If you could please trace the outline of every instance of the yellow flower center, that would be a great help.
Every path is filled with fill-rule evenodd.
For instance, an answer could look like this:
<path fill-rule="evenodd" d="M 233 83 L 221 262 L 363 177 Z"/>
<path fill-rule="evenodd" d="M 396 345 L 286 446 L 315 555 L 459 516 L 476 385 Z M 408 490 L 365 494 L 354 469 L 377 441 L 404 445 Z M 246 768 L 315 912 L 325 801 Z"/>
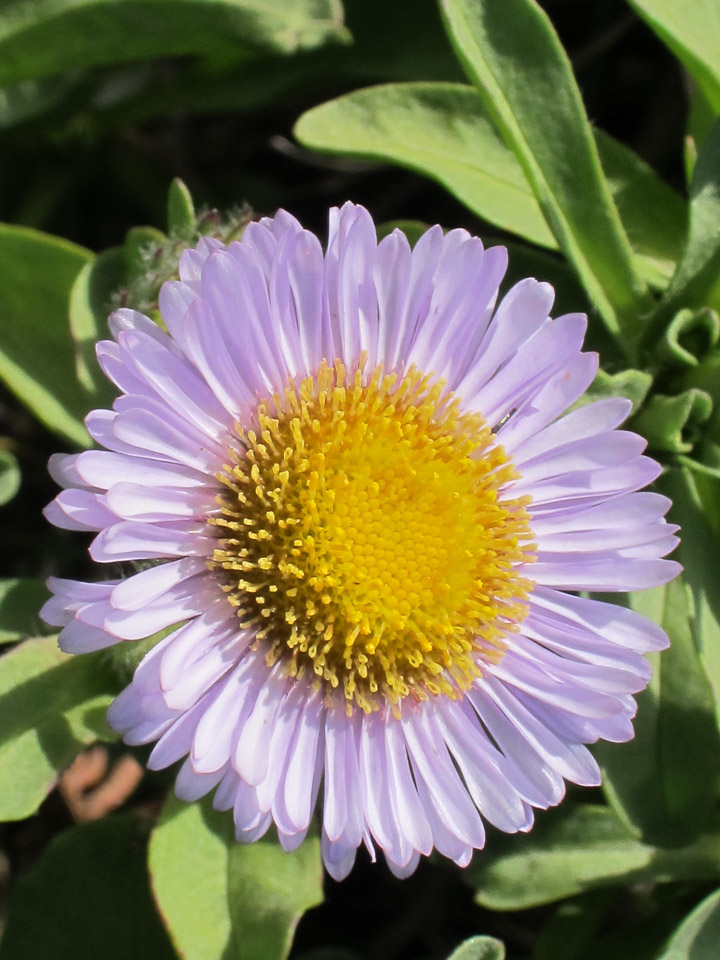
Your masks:
<path fill-rule="evenodd" d="M 526 501 L 498 498 L 498 493 L 515 475 L 507 456 L 480 415 L 460 412 L 457 398 L 412 368 L 405 376 L 384 375 L 379 368 L 365 377 L 362 362 L 349 379 L 341 362 L 330 368 L 324 361 L 317 373 L 257 406 L 253 429 L 238 428 L 239 447 L 219 477 L 226 489 L 219 499 L 220 513 L 211 520 L 221 536 L 210 567 L 222 572 L 224 587 L 243 627 L 253 629 L 266 648 L 269 665 L 284 657 L 289 675 L 313 674 L 326 688 L 329 702 L 343 697 L 349 714 L 357 706 L 368 713 L 386 703 L 397 713 L 400 701 L 409 696 L 422 700 L 441 694 L 456 697 L 479 676 L 482 661 L 501 657 L 506 636 L 525 617 L 528 583 L 518 572 L 519 565 L 532 559 Z"/>

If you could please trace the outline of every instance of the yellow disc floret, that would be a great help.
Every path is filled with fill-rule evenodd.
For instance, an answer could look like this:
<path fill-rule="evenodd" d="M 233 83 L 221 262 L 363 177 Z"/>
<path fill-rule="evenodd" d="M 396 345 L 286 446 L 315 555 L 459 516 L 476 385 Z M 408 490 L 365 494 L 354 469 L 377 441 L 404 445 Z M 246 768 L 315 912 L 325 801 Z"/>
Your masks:
<path fill-rule="evenodd" d="M 237 428 L 239 443 L 219 478 L 225 486 L 215 523 L 220 537 L 211 565 L 222 574 L 224 587 L 243 627 L 256 631 L 256 643 L 266 645 L 268 664 L 284 658 L 290 676 L 313 675 L 326 687 L 329 699 L 344 698 L 349 714 L 356 705 L 367 713 L 386 703 L 395 713 L 404 697 L 456 696 L 479 676 L 482 662 L 501 656 L 507 634 L 524 618 L 528 585 L 517 568 L 532 558 L 526 502 L 497 496 L 515 475 L 507 456 L 480 415 L 461 412 L 457 398 L 412 368 L 405 376 L 383 375 L 381 368 L 366 376 L 362 363 L 350 376 L 337 361 L 258 406 L 253 429 Z"/>

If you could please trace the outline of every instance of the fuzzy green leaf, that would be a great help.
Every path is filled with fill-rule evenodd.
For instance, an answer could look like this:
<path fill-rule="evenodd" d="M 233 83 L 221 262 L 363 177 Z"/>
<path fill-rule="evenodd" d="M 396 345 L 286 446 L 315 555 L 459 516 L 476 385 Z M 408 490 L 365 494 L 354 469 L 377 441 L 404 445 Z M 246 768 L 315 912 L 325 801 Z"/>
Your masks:
<path fill-rule="evenodd" d="M 57 776 L 86 745 L 100 738 L 111 740 L 112 736 L 105 721 L 105 715 L 112 698 L 113 679 L 101 655 L 90 654 L 79 657 L 69 657 L 61 652 L 54 637 L 26 641 L 0 658 L 0 820 L 21 819 L 33 813 L 50 790 Z"/>
<path fill-rule="evenodd" d="M 109 63 L 192 54 L 236 57 L 251 47 L 260 47 L 284 54 L 313 47 L 330 40 L 348 40 L 348 34 L 342 24 L 342 8 L 339 0 L 83 0 L 4 0 L 0 28 L 0 85 L 6 86 L 21 80 Z"/>
<path fill-rule="evenodd" d="M 285 960 L 289 953 L 297 924 L 305 911 L 323 902 L 323 876 L 319 836 L 308 836 L 294 853 L 285 853 L 276 841 L 267 837 L 248 845 L 234 844 L 230 851 L 228 875 L 228 891 L 232 920 L 233 940 L 237 953 L 245 960 Z"/>
<path fill-rule="evenodd" d="M 491 122 L 486 106 L 474 88 L 459 83 L 405 83 L 381 85 L 351 93 L 307 111 L 298 121 L 294 134 L 307 146 L 330 153 L 395 163 L 434 179 L 484 220 L 552 250 L 558 246 L 520 165 Z M 599 131 L 595 134 L 610 188 L 631 239 L 638 270 L 650 281 L 662 286 L 672 273 L 681 250 L 685 229 L 685 207 L 681 199 L 654 174 L 634 153 Z"/>
<path fill-rule="evenodd" d="M 12 500 L 20 488 L 21 480 L 21 475 L 18 463 L 16 457 L 9 451 L 0 449 L 0 507 Z"/>
<path fill-rule="evenodd" d="M 463 65 L 484 100 L 499 130 L 517 157 L 559 245 L 574 266 L 607 325 L 616 336 L 621 333 L 628 349 L 638 340 L 642 329 L 637 319 L 649 310 L 652 301 L 634 266 L 630 246 L 612 200 L 570 64 L 549 19 L 534 0 L 440 0 L 448 32 Z"/>
<path fill-rule="evenodd" d="M 720 877 L 720 825 L 687 846 L 665 849 L 637 841 L 609 808 L 587 804 L 573 807 L 567 804 L 556 810 L 538 814 L 538 821 L 530 834 L 494 838 L 480 857 L 475 858 L 464 875 L 476 890 L 476 899 L 481 905 L 497 910 L 518 910 L 538 906 L 607 885 L 664 882 L 693 879 L 701 880 Z"/>
<path fill-rule="evenodd" d="M 150 840 L 148 862 L 153 892 L 170 935 L 180 955 L 187 960 L 218 960 L 231 956 L 231 925 L 227 888 L 227 872 L 230 844 L 234 843 L 232 817 L 228 814 L 215 812 L 208 801 L 192 804 L 184 803 L 171 794 L 168 798 Z"/>
<path fill-rule="evenodd" d="M 68 300 L 73 283 L 82 268 L 92 258 L 90 252 L 69 242 L 23 227 L 0 225 L 0 377 L 47 427 L 76 444 L 87 445 L 89 438 L 82 421 L 91 406 L 91 396 L 77 378 L 73 344 L 68 324 Z"/>

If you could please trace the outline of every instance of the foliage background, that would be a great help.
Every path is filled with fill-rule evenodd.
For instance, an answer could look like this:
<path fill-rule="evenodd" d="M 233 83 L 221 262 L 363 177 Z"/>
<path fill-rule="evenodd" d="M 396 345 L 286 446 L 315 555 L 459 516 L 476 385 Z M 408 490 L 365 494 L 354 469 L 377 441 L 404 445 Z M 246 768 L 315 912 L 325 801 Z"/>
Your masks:
<path fill-rule="evenodd" d="M 718 621 L 719 445 L 720 148 L 720 7 L 712 0 L 392 0 L 127 0 L 5 0 L 0 8 L 0 394 L 0 643 L 0 784 L 1 960 L 71 957 L 274 960 L 287 955 L 308 960 L 438 958 L 509 960 L 716 960 L 720 953 L 720 733 L 720 628 Z M 168 799 L 169 774 L 130 778 L 106 804 L 82 805 L 128 757 L 104 724 L 104 710 L 133 665 L 103 656 L 63 657 L 43 628 L 38 616 L 46 575 L 93 578 L 84 538 L 50 529 L 39 513 L 55 492 L 45 468 L 49 453 L 85 444 L 83 413 L 112 399 L 94 367 L 92 345 L 112 304 L 126 302 L 152 311 L 160 280 L 172 275 L 181 248 L 205 232 L 228 236 L 241 227 L 248 204 L 260 215 L 285 207 L 323 236 L 328 207 L 348 199 L 366 204 L 378 223 L 401 222 L 412 239 L 424 223 L 458 226 L 511 247 L 511 280 L 530 274 L 556 284 L 558 311 L 585 310 L 591 315 L 590 344 L 602 351 L 603 367 L 593 394 L 620 393 L 635 401 L 633 424 L 667 468 L 659 487 L 676 498 L 675 520 L 683 525 L 686 578 L 631 602 L 664 624 L 673 641 L 642 701 L 633 744 L 597 749 L 606 774 L 604 791 L 573 790 L 561 809 L 542 815 L 529 837 L 492 836 L 465 872 L 435 858 L 402 883 L 363 856 L 346 882 L 322 881 L 316 840 L 287 858 L 271 840 L 240 849 L 228 837 L 228 817 Z M 97 773 L 75 788 L 63 773 L 80 751 L 97 740 L 103 743 Z M 575 97 L 568 59 L 597 137 L 602 173 L 587 120 Z M 118 800 L 124 809 L 96 819 Z"/>

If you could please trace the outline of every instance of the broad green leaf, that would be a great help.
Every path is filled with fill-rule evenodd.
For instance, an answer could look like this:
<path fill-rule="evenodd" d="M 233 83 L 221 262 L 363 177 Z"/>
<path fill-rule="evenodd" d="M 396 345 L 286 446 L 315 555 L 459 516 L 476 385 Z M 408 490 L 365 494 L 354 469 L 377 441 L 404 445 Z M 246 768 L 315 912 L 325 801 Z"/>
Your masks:
<path fill-rule="evenodd" d="M 20 488 L 21 482 L 21 475 L 18 463 L 16 457 L 9 451 L 0 449 L 0 507 L 12 500 Z"/>
<path fill-rule="evenodd" d="M 434 179 L 484 220 L 540 245 L 556 250 L 557 243 L 519 163 L 494 127 L 482 99 L 471 86 L 451 83 L 407 83 L 383 85 L 356 91 L 308 111 L 299 119 L 294 132 L 303 144 L 325 152 L 395 163 Z M 669 277 L 681 251 L 685 228 L 685 208 L 681 199 L 632 152 L 598 131 L 595 136 L 609 184 L 633 244 L 638 270 L 651 282 L 662 285 Z"/>
<path fill-rule="evenodd" d="M 14 642 L 37 634 L 42 631 L 44 625 L 39 616 L 40 607 L 49 598 L 49 593 L 42 581 L 29 578 L 0 579 L 0 643 Z"/>
<path fill-rule="evenodd" d="M 348 40 L 348 34 L 342 24 L 342 8 L 339 0 L 83 0 L 4 0 L 0 28 L 0 85 L 6 86 L 22 80 L 109 63 L 192 54 L 207 54 L 216 58 L 237 56 L 251 46 L 287 53 L 316 46 L 329 40 Z"/>
<path fill-rule="evenodd" d="M 97 341 L 107 335 L 107 318 L 112 305 L 112 296 L 123 282 L 125 273 L 123 251 L 115 248 L 103 252 L 87 262 L 79 272 L 71 289 L 68 308 L 71 334 L 74 342 L 76 376 L 88 395 L 88 403 L 92 406 L 110 406 L 116 390 L 101 371 L 96 358 L 95 347 Z"/>
<path fill-rule="evenodd" d="M 247 846 L 236 843 L 231 814 L 214 812 L 210 800 L 189 806 L 172 797 L 167 801 L 160 820 L 152 835 L 149 858 L 153 890 L 173 941 L 181 955 L 191 960 L 228 960 L 235 957 L 245 960 L 283 960 L 289 952 L 297 922 L 306 910 L 322 901 L 322 869 L 318 839 L 310 836 L 293 854 L 286 854 L 274 839 L 265 838 Z M 187 884 L 187 875 L 194 877 L 192 887 Z"/>
<path fill-rule="evenodd" d="M 712 105 L 716 113 L 720 114 L 720 5 L 714 0 L 691 0 L 685 3 L 674 0 L 627 0 L 631 7 L 645 20 L 682 62 Z"/>
<path fill-rule="evenodd" d="M 685 308 L 720 307 L 713 299 L 718 293 L 718 278 L 720 274 L 720 120 L 718 118 L 698 157 L 690 187 L 690 207 L 688 237 L 684 252 L 663 299 L 648 323 L 645 341 L 648 350 L 653 350 L 665 329 L 679 310 Z"/>
<path fill-rule="evenodd" d="M 548 18 L 534 0 L 440 0 L 449 35 L 462 62 L 502 134 L 519 161 L 556 239 L 576 270 L 609 328 L 616 336 L 622 332 L 628 347 L 637 341 L 640 333 L 638 318 L 651 307 L 650 297 L 632 262 L 631 249 L 604 178 L 597 151 L 570 64 Z"/>
<path fill-rule="evenodd" d="M 112 739 L 104 717 L 112 698 L 113 678 L 100 655 L 67 656 L 58 649 L 55 637 L 27 640 L 0 658 L 0 820 L 20 819 L 33 814 L 52 787 L 57 776 L 86 745 L 98 739 Z"/>
<path fill-rule="evenodd" d="M 720 943 L 720 888 L 702 901 L 680 926 L 671 938 L 666 947 L 658 957 L 658 960 L 717 960 Z"/>
<path fill-rule="evenodd" d="M 148 862 L 153 893 L 172 940 L 181 956 L 188 960 L 220 960 L 230 953 L 231 926 L 227 886 L 227 874 L 230 844 L 234 843 L 232 815 L 214 811 L 210 802 L 187 804 L 170 794 L 150 840 Z"/>
<path fill-rule="evenodd" d="M 177 960 L 152 902 L 145 865 L 143 825 L 133 814 L 112 816 L 66 829 L 54 839 L 33 866 L 19 879 L 11 901 L 8 921 L 0 946 L 0 960 L 30 960 L 71 958 L 75 960 L 127 960 L 131 958 L 159 960 Z M 191 887 L 194 879 L 187 874 L 184 881 Z"/>
<path fill-rule="evenodd" d="M 608 885 L 713 879 L 720 876 L 720 823 L 717 830 L 702 836 L 689 845 L 670 849 L 656 847 L 637 841 L 607 807 L 588 805 L 566 806 L 538 815 L 538 821 L 530 834 L 494 838 L 482 855 L 476 856 L 464 875 L 476 891 L 476 899 L 481 905 L 497 910 L 518 910 L 538 906 Z"/>
<path fill-rule="evenodd" d="M 69 242 L 23 227 L 0 225 L 0 377 L 35 414 L 50 429 L 76 444 L 85 445 L 90 441 L 82 421 L 91 404 L 90 396 L 77 379 L 73 344 L 68 325 L 68 299 L 73 282 L 82 268 L 91 258 L 90 252 Z"/>
<path fill-rule="evenodd" d="M 250 845 L 233 845 L 230 851 L 228 870 L 228 893 L 232 920 L 233 942 L 238 955 L 243 960 L 285 960 L 289 953 L 297 924 L 307 910 L 321 903 L 323 898 L 323 875 L 319 837 L 310 835 L 294 853 L 285 853 L 274 839 L 264 838 Z"/>
<path fill-rule="evenodd" d="M 599 743 L 594 750 L 603 770 L 603 787 L 615 811 L 634 833 L 645 841 L 669 845 L 687 841 L 706 829 L 716 804 L 715 791 L 720 781 L 720 733 L 717 727 L 712 691 L 695 645 L 690 599 L 684 578 L 678 577 L 666 586 L 633 598 L 633 605 L 645 613 L 651 603 L 653 618 L 663 626 L 671 640 L 669 649 L 651 656 L 653 674 L 648 688 L 637 696 L 638 712 L 634 722 L 636 735 L 628 744 Z"/>
<path fill-rule="evenodd" d="M 502 942 L 490 936 L 476 936 L 467 940 L 453 951 L 448 960 L 505 960 L 505 948 Z"/>

